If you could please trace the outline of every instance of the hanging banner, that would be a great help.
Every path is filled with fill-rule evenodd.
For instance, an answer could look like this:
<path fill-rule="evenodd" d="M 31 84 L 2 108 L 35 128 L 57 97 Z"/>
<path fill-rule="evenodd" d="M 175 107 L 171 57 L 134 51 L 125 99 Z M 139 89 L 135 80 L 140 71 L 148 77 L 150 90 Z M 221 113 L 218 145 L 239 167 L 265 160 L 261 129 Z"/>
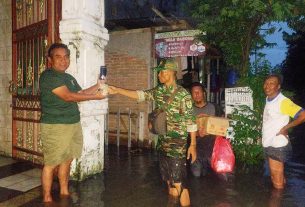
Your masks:
<path fill-rule="evenodd" d="M 180 31 L 161 33 L 156 33 L 155 36 L 155 48 L 156 56 L 160 58 L 168 57 L 185 56 L 197 56 L 204 55 L 206 50 L 206 46 L 199 40 L 195 36 L 203 33 L 202 32 L 198 30 L 186 30 L 184 31 Z"/>
<path fill-rule="evenodd" d="M 244 105 L 249 106 L 252 110 L 253 108 L 253 100 L 252 96 L 253 92 L 250 88 L 251 87 L 235 87 L 233 88 L 225 88 L 225 110 L 226 116 L 232 113 L 234 109 L 238 109 L 239 106 Z"/>

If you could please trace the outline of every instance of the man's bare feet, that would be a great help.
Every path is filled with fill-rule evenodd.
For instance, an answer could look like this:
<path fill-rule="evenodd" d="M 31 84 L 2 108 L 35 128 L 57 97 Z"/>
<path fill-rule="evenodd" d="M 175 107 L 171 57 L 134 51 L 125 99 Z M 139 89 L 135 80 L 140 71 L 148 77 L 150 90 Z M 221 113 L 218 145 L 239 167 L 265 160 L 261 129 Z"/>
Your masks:
<path fill-rule="evenodd" d="M 72 195 L 70 193 L 64 194 L 60 193 L 60 197 L 63 198 L 68 198 Z"/>
<path fill-rule="evenodd" d="M 67 197 L 71 196 L 70 195 L 70 193 L 68 189 L 68 188 L 61 188 L 60 191 L 60 196 Z"/>
<path fill-rule="evenodd" d="M 190 200 L 189 191 L 187 189 L 183 189 L 182 193 L 181 194 L 180 201 L 180 205 L 183 206 L 190 206 Z"/>
<path fill-rule="evenodd" d="M 44 203 L 48 203 L 53 202 L 52 196 L 49 194 L 43 196 L 43 201 Z"/>

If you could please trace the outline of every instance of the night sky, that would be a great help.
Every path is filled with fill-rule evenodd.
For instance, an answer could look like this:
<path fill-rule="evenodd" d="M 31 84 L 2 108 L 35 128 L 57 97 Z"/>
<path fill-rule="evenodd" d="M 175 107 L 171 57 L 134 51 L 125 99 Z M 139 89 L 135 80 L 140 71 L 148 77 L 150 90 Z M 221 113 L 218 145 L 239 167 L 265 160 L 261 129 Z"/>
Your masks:
<path fill-rule="evenodd" d="M 283 39 L 282 36 L 282 32 L 285 31 L 289 33 L 292 33 L 292 29 L 288 28 L 287 24 L 283 22 L 277 23 L 278 22 L 273 22 L 272 25 L 274 25 L 278 28 L 275 33 L 266 37 L 267 42 L 273 43 L 277 43 L 277 45 L 272 48 L 266 48 L 259 51 L 265 54 L 266 54 L 266 59 L 270 61 L 271 65 L 274 66 L 282 63 L 282 62 L 286 57 L 287 47 L 286 43 Z M 268 27 L 268 25 L 265 25 L 261 28 L 263 29 Z M 251 61 L 254 61 L 254 56 L 251 56 Z M 277 31 L 281 28 L 283 29 L 281 31 Z"/>

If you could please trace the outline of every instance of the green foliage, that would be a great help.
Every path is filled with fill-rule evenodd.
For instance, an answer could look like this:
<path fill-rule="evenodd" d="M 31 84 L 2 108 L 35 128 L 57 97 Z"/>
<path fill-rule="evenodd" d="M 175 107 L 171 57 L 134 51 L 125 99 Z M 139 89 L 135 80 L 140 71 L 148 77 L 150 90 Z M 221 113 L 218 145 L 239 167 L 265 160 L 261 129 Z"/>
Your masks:
<path fill-rule="evenodd" d="M 304 106 L 305 102 L 305 95 L 304 97 L 305 89 L 304 78 L 300 78 L 305 76 L 305 72 L 304 68 L 305 62 L 304 55 L 305 57 L 305 52 L 304 48 L 305 42 L 305 17 L 298 19 L 294 19 L 289 22 L 289 25 L 295 32 L 291 34 L 285 33 L 284 38 L 288 46 L 288 49 L 286 59 L 282 65 L 284 80 L 283 88 L 294 91 L 296 95 L 294 100 L 300 105 Z"/>
<path fill-rule="evenodd" d="M 285 21 L 290 18 L 304 14 L 305 8 L 305 0 L 219 0 L 189 0 L 188 3 L 187 9 L 192 16 L 197 20 L 199 29 L 207 34 L 201 37 L 203 41 L 214 47 L 219 49 L 223 53 L 226 64 L 239 70 L 241 76 L 247 76 L 249 67 L 249 53 L 255 48 L 264 46 L 268 43 L 264 40 L 264 34 L 269 34 L 274 32 L 275 28 L 271 26 L 263 33 L 260 32 L 262 25 L 275 21 Z"/>
<path fill-rule="evenodd" d="M 249 86 L 253 91 L 253 110 L 245 107 L 233 113 L 232 117 L 235 121 L 234 132 L 235 134 L 232 143 L 237 159 L 238 160 L 250 165 L 257 164 L 262 160 L 262 147 L 260 141 L 261 137 L 262 117 L 265 100 L 265 96 L 263 90 L 263 83 L 266 76 L 270 72 L 271 68 L 270 64 L 265 61 L 257 62 L 251 67 L 249 63 L 249 56 L 251 51 L 265 46 L 274 46 L 263 39 L 266 34 L 272 34 L 276 29 L 271 26 L 264 28 L 265 32 L 260 32 L 262 26 L 268 23 L 276 21 L 284 21 L 301 16 L 305 13 L 305 0 L 207 0 L 189 0 L 187 8 L 193 18 L 197 19 L 199 29 L 207 34 L 200 37 L 203 41 L 221 51 L 228 66 L 235 68 L 239 71 L 241 77 L 238 86 Z"/>
<path fill-rule="evenodd" d="M 260 164 L 263 159 L 263 149 L 261 143 L 262 120 L 263 112 L 265 104 L 265 95 L 263 90 L 263 86 L 266 76 L 270 74 L 272 69 L 272 73 L 279 73 L 282 71 L 277 71 L 271 68 L 271 66 L 269 62 L 263 59 L 259 59 L 251 68 L 253 73 L 251 73 L 247 76 L 240 79 L 237 86 L 248 86 L 252 89 L 253 93 L 253 110 L 246 106 L 241 106 L 238 110 L 234 110 L 231 117 L 229 117 L 233 120 L 234 135 L 234 139 L 232 140 L 232 144 L 237 160 L 246 165 L 251 166 Z M 294 94 L 288 91 L 282 91 L 287 97 L 291 97 Z"/>
<path fill-rule="evenodd" d="M 231 118 L 234 120 L 234 137 L 231 141 L 237 161 L 243 163 L 247 165 L 255 165 L 260 164 L 263 159 L 263 151 L 261 143 L 261 114 L 254 110 L 252 110 L 246 106 L 241 106 L 239 110 L 234 111 Z"/>
<path fill-rule="evenodd" d="M 264 80 L 271 70 L 271 66 L 269 62 L 264 60 L 262 61 L 258 60 L 252 67 L 248 76 L 242 77 L 238 80 L 237 86 L 247 86 L 251 88 L 253 92 L 253 107 L 254 111 L 256 111 L 262 115 L 263 111 L 265 103 L 265 95 L 263 89 Z"/>
<path fill-rule="evenodd" d="M 251 73 L 247 76 L 240 79 L 237 86 L 248 86 L 252 89 L 253 93 L 253 110 L 246 106 L 241 106 L 239 110 L 235 110 L 232 114 L 231 119 L 235 121 L 233 123 L 234 133 L 234 139 L 232 140 L 232 144 L 237 160 L 249 166 L 254 165 L 260 164 L 263 159 L 263 149 L 261 144 L 262 116 L 265 103 L 265 97 L 263 89 L 264 78 L 268 75 L 271 68 L 270 64 L 266 61 L 263 61 L 255 63 L 255 68 L 251 68 L 257 72 L 255 74 Z"/>

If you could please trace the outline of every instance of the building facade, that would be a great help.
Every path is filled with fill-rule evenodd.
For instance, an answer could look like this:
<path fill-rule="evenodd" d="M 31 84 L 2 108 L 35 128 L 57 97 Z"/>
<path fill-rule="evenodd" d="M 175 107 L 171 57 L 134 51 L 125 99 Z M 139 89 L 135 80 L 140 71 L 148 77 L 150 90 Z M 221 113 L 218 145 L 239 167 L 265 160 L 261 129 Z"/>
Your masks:
<path fill-rule="evenodd" d="M 71 63 L 67 72 L 75 76 L 79 83 L 84 88 L 96 83 L 100 66 L 105 64 L 104 55 L 104 49 L 109 39 L 108 31 L 104 26 L 105 17 L 103 0 L 93 0 L 89 1 L 83 0 L 21 0 L 17 1 L 5 0 L 0 2 L 0 24 L 1 28 L 0 41 L 0 77 L 1 109 L 0 128 L 1 132 L 0 139 L 0 154 L 33 162 L 37 164 L 42 164 L 42 160 L 39 119 L 40 115 L 39 92 L 38 80 L 40 74 L 48 65 L 46 57 L 46 53 L 48 46 L 55 42 L 66 43 L 71 51 Z M 108 106 L 108 99 L 100 101 L 83 102 L 79 104 L 84 137 L 84 147 L 81 159 L 74 161 L 71 173 L 74 179 L 81 180 L 92 174 L 103 171 L 104 165 L 104 146 L 105 116 Z"/>

